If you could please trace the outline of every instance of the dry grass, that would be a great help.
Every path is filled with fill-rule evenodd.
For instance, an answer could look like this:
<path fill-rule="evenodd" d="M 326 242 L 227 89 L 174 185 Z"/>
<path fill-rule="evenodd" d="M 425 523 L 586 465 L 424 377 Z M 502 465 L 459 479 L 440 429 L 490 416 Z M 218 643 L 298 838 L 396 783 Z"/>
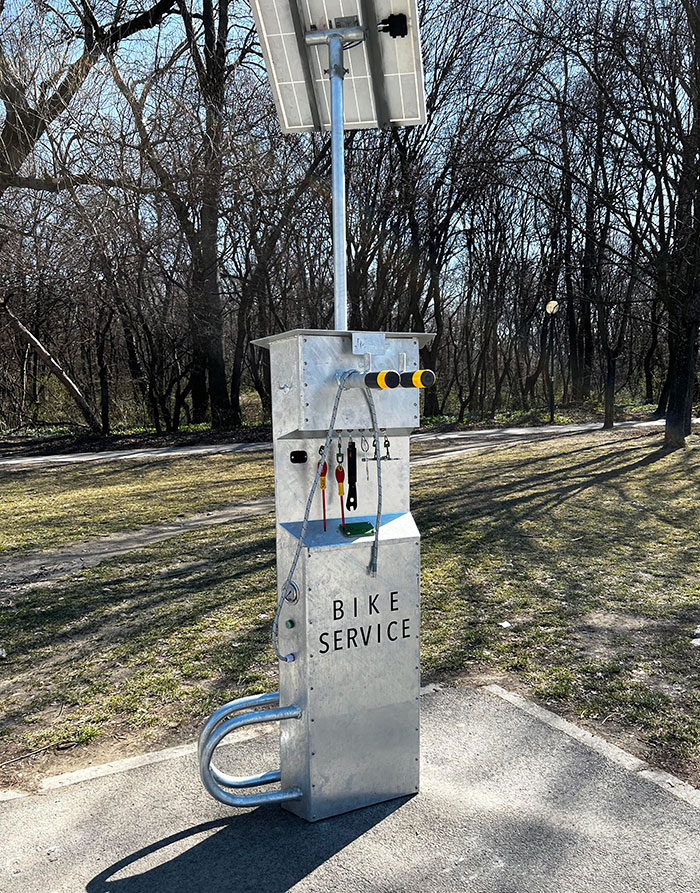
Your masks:
<path fill-rule="evenodd" d="M 188 457 L 181 458 L 109 461 L 76 466 L 70 465 L 14 469 L 10 468 L 0 471 L 1 513 L 0 518 L 0 554 L 50 548 L 95 537 L 210 510 L 271 493 L 273 488 L 271 456 L 268 452 Z"/>
<path fill-rule="evenodd" d="M 428 678 L 500 679 L 655 762 L 698 782 L 700 778 L 700 650 L 690 646 L 691 633 L 700 622 L 700 451 L 665 453 L 659 435 L 626 434 L 615 439 L 595 435 L 474 453 L 414 469 L 412 502 L 423 537 L 423 669 Z M 38 769 L 55 772 L 99 754 L 114 755 L 189 737 L 212 707 L 233 696 L 274 688 L 276 673 L 269 640 L 275 586 L 273 521 L 265 518 L 188 533 L 47 587 L 36 587 L 5 603 L 0 678 L 3 717 L 0 761 L 51 744 Z M 237 492 L 249 494 L 250 476 L 261 467 L 257 460 L 230 456 L 186 461 L 190 474 L 177 462 L 95 469 L 84 478 L 75 471 L 75 504 L 84 517 L 71 533 L 143 522 L 146 510 L 150 520 L 234 500 Z M 42 471 L 25 477 L 41 527 L 45 522 L 40 494 L 47 487 Z M 15 495 L 20 520 L 8 523 L 36 541 L 25 503 Z M 31 760 L 6 766 L 6 783 L 17 769 L 32 773 Z M 71 524 L 65 504 L 62 513 L 50 507 L 54 523 Z M 69 753 L 53 750 L 60 742 L 79 742 Z M 111 484 L 111 496 L 86 498 Z M 268 486 L 267 475 L 252 486 Z"/>

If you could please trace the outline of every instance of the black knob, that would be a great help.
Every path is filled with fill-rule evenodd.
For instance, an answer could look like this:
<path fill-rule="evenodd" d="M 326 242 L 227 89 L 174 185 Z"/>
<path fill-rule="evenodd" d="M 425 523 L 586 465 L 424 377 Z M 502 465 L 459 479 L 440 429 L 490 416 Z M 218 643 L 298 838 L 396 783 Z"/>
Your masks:
<path fill-rule="evenodd" d="M 408 33 L 407 18 L 405 14 L 392 14 L 379 23 L 379 31 L 385 33 L 389 33 L 392 38 L 402 37 L 406 37 Z"/>

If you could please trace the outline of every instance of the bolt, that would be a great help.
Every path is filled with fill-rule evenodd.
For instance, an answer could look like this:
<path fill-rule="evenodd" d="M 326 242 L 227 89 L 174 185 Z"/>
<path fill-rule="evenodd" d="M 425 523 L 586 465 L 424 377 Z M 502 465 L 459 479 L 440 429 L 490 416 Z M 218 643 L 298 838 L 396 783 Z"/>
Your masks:
<path fill-rule="evenodd" d="M 290 629 L 294 628 L 295 624 L 294 620 L 290 619 L 288 619 L 285 624 L 286 628 Z"/>

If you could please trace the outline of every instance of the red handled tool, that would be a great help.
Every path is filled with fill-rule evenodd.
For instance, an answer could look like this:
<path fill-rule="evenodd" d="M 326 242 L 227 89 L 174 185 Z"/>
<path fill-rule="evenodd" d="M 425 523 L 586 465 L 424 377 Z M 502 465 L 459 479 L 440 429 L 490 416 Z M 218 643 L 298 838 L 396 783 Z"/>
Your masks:
<path fill-rule="evenodd" d="M 318 464 L 322 465 L 320 477 L 320 488 L 322 493 L 323 515 L 323 526 L 325 532 L 327 528 L 326 507 L 326 489 L 327 467 L 327 462 L 323 460 L 323 447 L 320 447 L 319 452 L 321 458 Z"/>
<path fill-rule="evenodd" d="M 340 501 L 342 521 L 342 527 L 345 528 L 344 501 L 344 490 L 345 472 L 343 466 L 344 456 L 342 450 L 342 445 L 341 438 L 338 439 L 338 450 L 336 456 L 336 461 L 335 476 L 338 486 L 338 490 Z"/>

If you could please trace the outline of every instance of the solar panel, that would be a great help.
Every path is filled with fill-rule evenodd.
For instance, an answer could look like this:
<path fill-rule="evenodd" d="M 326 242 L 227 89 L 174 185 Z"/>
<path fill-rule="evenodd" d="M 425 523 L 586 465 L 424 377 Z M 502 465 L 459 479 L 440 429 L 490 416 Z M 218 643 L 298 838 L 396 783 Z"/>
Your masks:
<path fill-rule="evenodd" d="M 344 61 L 347 71 L 344 82 L 344 127 L 349 130 L 426 123 L 425 96 L 416 0 L 251 0 L 251 5 L 282 128 L 285 133 L 330 129 L 331 120 L 327 46 L 306 46 L 305 35 L 309 31 L 348 27 L 357 21 L 366 31 L 365 41 L 345 50 Z M 395 38 L 377 28 L 379 22 L 399 13 L 407 17 L 408 36 Z"/>

